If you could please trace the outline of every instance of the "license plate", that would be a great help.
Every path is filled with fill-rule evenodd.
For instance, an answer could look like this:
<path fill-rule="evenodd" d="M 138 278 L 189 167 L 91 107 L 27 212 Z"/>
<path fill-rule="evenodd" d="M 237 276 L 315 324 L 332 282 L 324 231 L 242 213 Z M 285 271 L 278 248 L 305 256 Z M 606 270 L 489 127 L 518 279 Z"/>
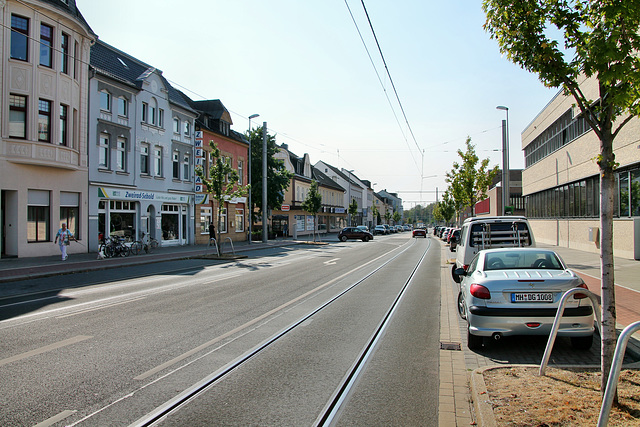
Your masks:
<path fill-rule="evenodd" d="M 525 293 L 511 293 L 511 302 L 515 303 L 524 302 L 549 302 L 547 303 L 553 302 L 553 293 L 536 293 L 529 292 Z"/>

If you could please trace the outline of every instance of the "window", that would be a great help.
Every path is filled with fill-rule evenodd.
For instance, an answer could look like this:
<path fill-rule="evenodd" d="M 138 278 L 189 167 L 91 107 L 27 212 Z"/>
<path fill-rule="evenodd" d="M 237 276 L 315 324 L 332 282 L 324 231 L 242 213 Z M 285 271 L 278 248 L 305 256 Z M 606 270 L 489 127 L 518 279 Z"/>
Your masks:
<path fill-rule="evenodd" d="M 100 91 L 100 108 L 101 110 L 110 112 L 111 110 L 111 96 L 108 92 L 104 91 Z"/>
<path fill-rule="evenodd" d="M 68 146 L 68 137 L 67 133 L 68 125 L 68 106 L 60 104 L 60 112 L 59 121 L 59 142 L 58 140 L 59 145 Z"/>
<path fill-rule="evenodd" d="M 149 175 L 150 174 L 149 165 L 149 145 L 147 144 L 141 144 L 141 174 Z"/>
<path fill-rule="evenodd" d="M 156 121 L 157 113 L 156 114 L 157 109 L 155 105 L 156 104 L 152 102 L 150 105 L 149 112 L 150 120 L 149 120 L 151 124 L 156 125 Z"/>
<path fill-rule="evenodd" d="M 38 130 L 38 140 L 44 142 L 51 142 L 51 137 L 50 133 L 51 125 L 51 101 L 44 100 L 40 99 L 39 102 Z"/>
<path fill-rule="evenodd" d="M 223 208 L 221 212 L 220 219 L 220 228 L 219 232 L 222 233 L 227 233 L 227 209 Z"/>
<path fill-rule="evenodd" d="M 41 24 L 40 39 L 40 65 L 45 66 L 51 68 L 53 64 L 53 28 L 45 24 Z"/>
<path fill-rule="evenodd" d="M 172 158 L 173 166 L 173 178 L 175 179 L 179 179 L 179 152 L 174 150 Z"/>
<path fill-rule="evenodd" d="M 183 180 L 188 181 L 186 180 L 190 180 L 190 156 L 186 153 L 183 158 Z"/>
<path fill-rule="evenodd" d="M 244 230 L 244 210 L 242 209 L 236 209 L 235 218 L 235 231 L 238 232 L 243 232 Z"/>
<path fill-rule="evenodd" d="M 61 39 L 61 51 L 60 49 L 61 57 L 60 69 L 63 74 L 69 74 L 69 48 L 70 50 L 69 41 L 69 35 L 62 32 Z"/>
<path fill-rule="evenodd" d="M 191 134 L 190 127 L 191 123 L 187 121 L 185 121 L 184 124 L 184 132 L 185 136 L 189 136 Z"/>
<path fill-rule="evenodd" d="M 119 97 L 118 100 L 118 115 L 123 117 L 127 117 L 128 115 L 128 103 L 127 99 L 123 97 Z"/>
<path fill-rule="evenodd" d="M 180 121 L 178 118 L 174 118 L 173 121 L 173 132 L 175 133 L 179 133 L 180 131 Z"/>
<path fill-rule="evenodd" d="M 148 120 L 148 104 L 144 102 L 142 104 L 142 122 L 145 122 L 145 124 Z"/>
<path fill-rule="evenodd" d="M 26 138 L 26 115 L 27 97 L 25 96 L 11 94 L 9 97 L 10 101 L 9 122 L 9 136 L 16 138 Z"/>
<path fill-rule="evenodd" d="M 244 163 L 242 160 L 238 160 L 238 173 L 239 179 L 238 183 L 239 185 L 243 185 L 243 177 Z"/>
<path fill-rule="evenodd" d="M 43 242 L 50 241 L 50 232 L 49 228 L 50 216 L 50 209 L 49 205 L 50 197 L 49 191 L 37 190 L 28 190 L 27 235 L 27 242 Z"/>
<path fill-rule="evenodd" d="M 126 138 L 122 137 L 118 137 L 116 144 L 116 164 L 117 170 L 122 172 L 126 172 L 127 168 L 126 161 L 126 148 L 127 142 Z"/>
<path fill-rule="evenodd" d="M 154 149 L 154 170 L 155 176 L 160 177 L 162 177 L 162 147 L 158 146 L 157 145 Z"/>
<path fill-rule="evenodd" d="M 159 109 L 158 112 L 158 126 L 160 127 L 164 127 L 164 111 L 163 109 Z"/>
<path fill-rule="evenodd" d="M 79 193 L 61 192 L 60 195 L 60 228 L 62 223 L 66 223 L 68 228 L 73 234 L 76 239 L 80 239 L 79 232 Z"/>
<path fill-rule="evenodd" d="M 11 18 L 11 58 L 24 61 L 28 61 L 28 47 L 29 25 L 29 20 L 20 16 L 12 15 Z"/>
<path fill-rule="evenodd" d="M 77 74 L 78 68 L 78 61 L 79 63 L 78 54 L 78 49 L 79 45 L 77 41 L 75 42 L 74 43 L 74 79 L 77 79 L 78 77 L 78 72 Z"/>
<path fill-rule="evenodd" d="M 209 207 L 201 207 L 200 214 L 200 233 L 203 234 L 208 234 L 208 227 L 209 225 L 212 221 L 212 217 L 211 208 Z"/>
<path fill-rule="evenodd" d="M 99 137 L 98 156 L 99 161 L 98 168 L 109 169 L 109 151 L 110 153 L 109 144 L 109 135 L 105 133 L 101 133 Z"/>

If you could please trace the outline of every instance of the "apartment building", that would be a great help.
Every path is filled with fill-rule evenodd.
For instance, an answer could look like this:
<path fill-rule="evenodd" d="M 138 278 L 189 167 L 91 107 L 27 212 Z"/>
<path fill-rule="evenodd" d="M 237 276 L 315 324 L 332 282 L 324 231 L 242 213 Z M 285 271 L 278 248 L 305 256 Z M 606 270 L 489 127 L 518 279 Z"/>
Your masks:
<path fill-rule="evenodd" d="M 88 225 L 85 220 L 88 206 L 87 182 L 88 178 L 87 133 L 88 65 L 91 45 L 96 37 L 76 6 L 74 0 L 2 0 L 0 4 L 2 14 L 0 82 L 3 103 L 0 115 L 0 257 L 27 257 L 52 255 L 60 253 L 53 240 L 62 223 L 66 223 L 80 242 L 69 247 L 68 253 L 86 252 Z"/>
<path fill-rule="evenodd" d="M 163 246 L 195 244 L 194 173 L 194 122 L 198 113 L 192 109 L 184 95 L 170 85 L 159 70 L 99 40 L 91 48 L 91 69 L 89 85 L 89 187 L 88 202 L 89 220 L 89 251 L 97 250 L 100 240 L 108 235 L 132 240 L 141 239 L 144 232 L 155 238 Z"/>

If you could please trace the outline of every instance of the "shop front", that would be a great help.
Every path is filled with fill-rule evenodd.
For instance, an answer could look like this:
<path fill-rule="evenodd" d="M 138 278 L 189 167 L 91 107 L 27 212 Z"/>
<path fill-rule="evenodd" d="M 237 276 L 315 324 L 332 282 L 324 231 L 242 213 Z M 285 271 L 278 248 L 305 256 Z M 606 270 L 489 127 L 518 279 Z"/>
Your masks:
<path fill-rule="evenodd" d="M 94 187 L 89 195 L 97 198 L 90 201 L 92 207 L 97 209 L 90 214 L 89 222 L 90 232 L 90 250 L 97 251 L 100 243 L 106 235 L 130 241 L 141 240 L 144 232 L 158 240 L 161 246 L 183 245 L 192 243 L 192 232 L 188 219 L 193 209 L 191 205 L 192 199 L 191 195 L 158 192 L 142 191 L 123 188 L 101 187 Z"/>

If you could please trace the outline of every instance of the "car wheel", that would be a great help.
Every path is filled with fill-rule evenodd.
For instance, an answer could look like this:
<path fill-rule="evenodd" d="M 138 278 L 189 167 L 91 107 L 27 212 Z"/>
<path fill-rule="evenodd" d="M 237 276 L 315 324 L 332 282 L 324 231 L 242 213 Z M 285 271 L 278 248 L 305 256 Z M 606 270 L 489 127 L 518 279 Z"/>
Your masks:
<path fill-rule="evenodd" d="M 470 350 L 476 350 L 481 348 L 483 343 L 483 337 L 481 336 L 477 336 L 470 333 L 469 328 L 467 328 L 467 345 Z"/>
<path fill-rule="evenodd" d="M 365 242 L 368 242 L 370 239 L 369 235 L 368 237 L 367 235 L 364 239 Z"/>
<path fill-rule="evenodd" d="M 574 349 L 579 350 L 588 350 L 592 347 L 593 339 L 593 335 L 589 335 L 591 336 L 583 337 L 571 337 L 571 344 Z"/>
<path fill-rule="evenodd" d="M 467 316 L 466 315 L 466 305 L 463 296 L 462 292 L 459 292 L 458 297 L 458 313 L 462 319 L 466 320 Z"/>
<path fill-rule="evenodd" d="M 451 270 L 452 277 L 455 283 L 460 283 L 461 281 L 461 279 L 459 275 L 455 274 L 455 270 L 457 269 L 457 264 L 454 263 Z"/>
<path fill-rule="evenodd" d="M 347 237 L 345 236 L 341 236 L 340 239 L 342 242 L 346 242 L 347 241 Z"/>

